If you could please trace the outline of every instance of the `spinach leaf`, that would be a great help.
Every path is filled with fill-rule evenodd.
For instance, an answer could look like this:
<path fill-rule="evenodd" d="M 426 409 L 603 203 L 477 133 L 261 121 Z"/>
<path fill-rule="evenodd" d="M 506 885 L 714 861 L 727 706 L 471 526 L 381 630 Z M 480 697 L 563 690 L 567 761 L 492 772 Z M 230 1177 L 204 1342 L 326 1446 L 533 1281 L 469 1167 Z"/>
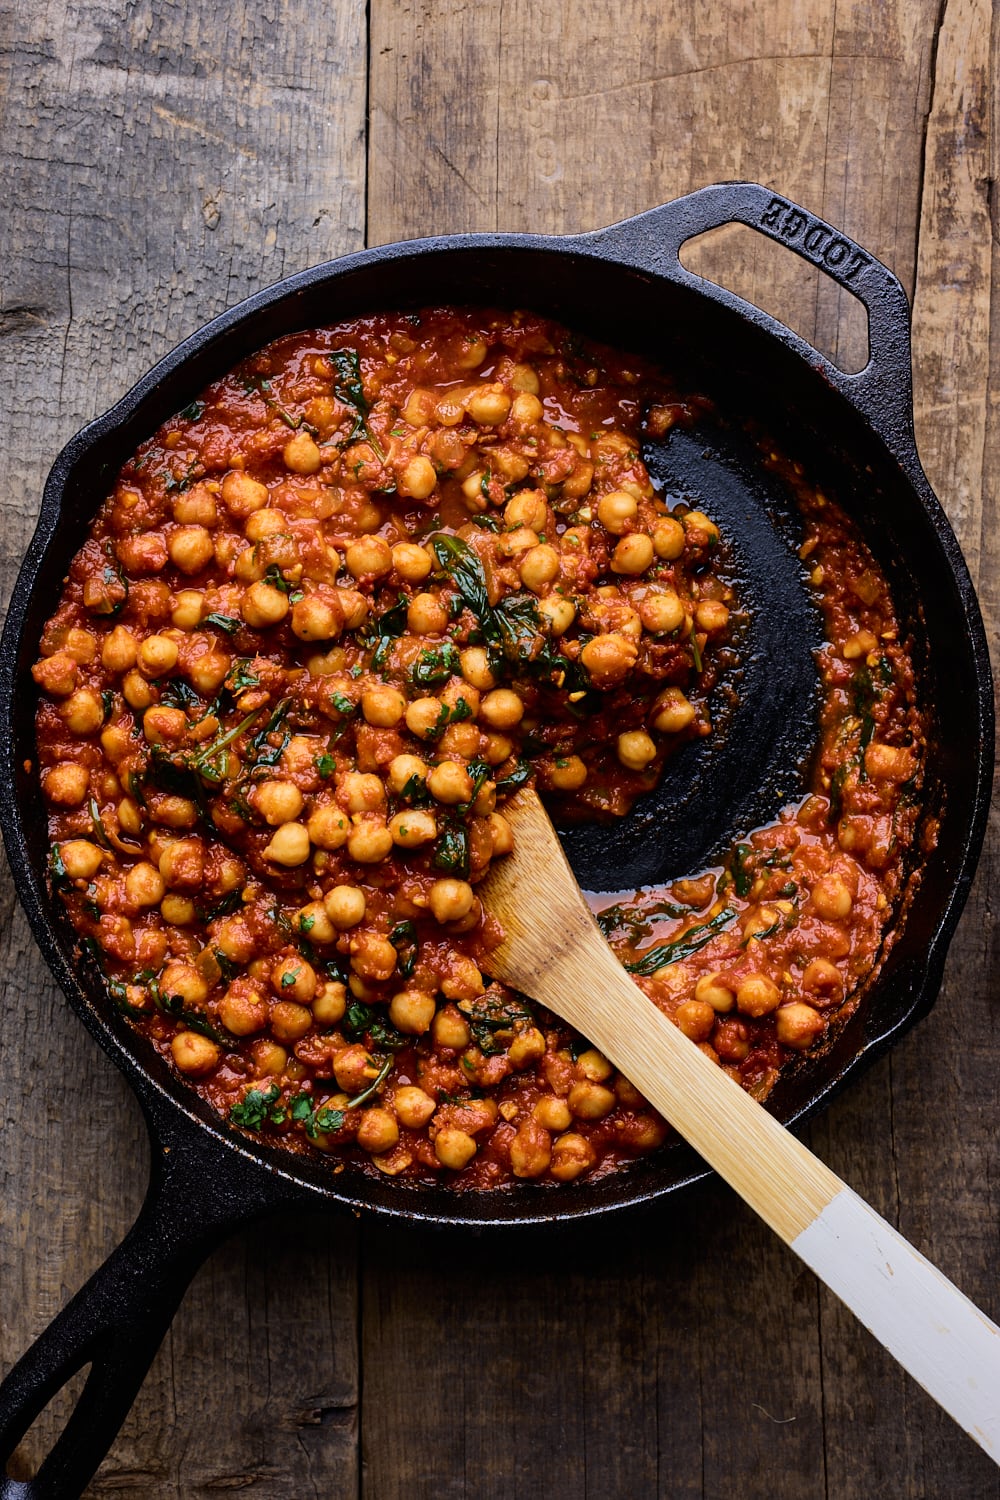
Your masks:
<path fill-rule="evenodd" d="M 623 965 L 629 973 L 646 976 L 652 975 L 659 969 L 689 957 L 706 945 L 719 932 L 735 920 L 737 913 L 733 908 L 725 908 L 707 922 L 694 925 L 676 939 L 655 946 L 637 960 Z"/>

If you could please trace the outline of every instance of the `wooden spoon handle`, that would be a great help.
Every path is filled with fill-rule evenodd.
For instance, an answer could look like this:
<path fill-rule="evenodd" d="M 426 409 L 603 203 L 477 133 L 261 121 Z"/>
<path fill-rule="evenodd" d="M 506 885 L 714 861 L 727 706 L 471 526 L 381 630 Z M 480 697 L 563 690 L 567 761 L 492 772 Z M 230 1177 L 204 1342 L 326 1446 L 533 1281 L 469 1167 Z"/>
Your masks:
<path fill-rule="evenodd" d="M 898 1233 L 643 998 L 609 950 L 588 944 L 586 958 L 592 997 L 598 984 L 603 988 L 597 1027 L 591 1014 L 586 1034 L 838 1297 L 946 1411 L 1000 1464 L 1000 1329 Z"/>

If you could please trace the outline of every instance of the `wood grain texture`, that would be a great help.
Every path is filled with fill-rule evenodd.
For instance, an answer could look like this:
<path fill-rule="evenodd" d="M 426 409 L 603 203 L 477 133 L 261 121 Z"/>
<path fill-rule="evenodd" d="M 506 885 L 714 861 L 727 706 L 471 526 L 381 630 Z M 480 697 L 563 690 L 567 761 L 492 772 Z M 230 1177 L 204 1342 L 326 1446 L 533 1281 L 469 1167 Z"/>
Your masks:
<path fill-rule="evenodd" d="M 770 0 L 556 1 L 370 0 L 370 47 L 361 0 L 210 3 L 206 0 L 45 0 L 31 8 L 0 7 L 0 134 L 5 202 L 0 221 L 0 336 L 9 393 L 0 430 L 0 577 L 5 598 L 30 532 L 44 474 L 63 440 L 203 318 L 289 270 L 361 244 L 399 237 L 476 228 L 570 231 L 609 222 L 715 179 L 752 176 L 801 201 L 876 250 L 917 293 L 917 423 L 926 464 L 974 562 L 994 644 L 998 638 L 997 281 L 996 44 L 987 0 Z M 261 1495 L 508 1497 L 808 1497 L 976 1500 L 999 1494 L 995 1471 L 718 1183 L 673 1204 L 593 1231 L 496 1241 L 421 1235 L 364 1224 L 356 1270 L 354 1231 L 304 1220 L 220 1249 L 193 1288 L 136 1409 L 91 1493 L 183 1498 L 237 1488 Z M 0 1140 L 0 1362 L 9 1363 L 113 1244 L 137 1206 L 146 1158 L 141 1122 L 125 1090 L 55 994 L 5 880 L 0 885 L 0 1045 L 5 1085 Z M 995 827 L 935 1014 L 810 1130 L 812 1147 L 997 1317 L 997 954 L 992 896 L 998 849 Z M 852 298 L 755 235 L 724 229 L 688 255 L 850 365 L 863 347 Z M 361 1387 L 353 1353 L 360 1316 Z"/>
<path fill-rule="evenodd" d="M 0 555 L 5 600 L 31 532 L 45 472 L 74 428 L 112 403 L 156 359 L 209 316 L 293 269 L 359 246 L 364 238 L 365 5 L 340 3 L 317 25 L 303 0 L 226 7 L 151 3 L 79 5 L 54 1 L 4 11 L 0 25 L 0 147 L 6 211 L 0 216 L 0 342 L 5 368 Z M 353 1234 L 294 1223 L 283 1232 L 252 1235 L 222 1250 L 197 1279 L 118 1442 L 89 1493 L 187 1498 L 233 1488 L 288 1499 L 356 1489 L 356 1361 Z M 0 1363 L 6 1368 L 113 1246 L 139 1208 L 146 1167 L 145 1133 L 131 1096 L 64 1004 L 40 961 L 5 877 L 0 898 L 0 1035 L 4 1083 L 0 1219 Z M 58 1402 L 25 1444 L 26 1464 L 47 1450 Z"/>

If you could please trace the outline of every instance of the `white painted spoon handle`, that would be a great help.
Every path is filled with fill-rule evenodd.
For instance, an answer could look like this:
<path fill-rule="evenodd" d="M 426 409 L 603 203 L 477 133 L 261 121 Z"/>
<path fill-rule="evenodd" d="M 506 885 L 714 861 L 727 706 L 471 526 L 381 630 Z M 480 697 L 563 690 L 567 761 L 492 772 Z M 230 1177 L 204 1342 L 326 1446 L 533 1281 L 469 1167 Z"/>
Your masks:
<path fill-rule="evenodd" d="M 1000 1464 L 1000 1330 L 946 1278 L 646 1000 L 608 950 L 595 944 L 579 955 L 581 972 L 575 975 L 567 962 L 560 1012 L 594 1041 L 659 1111 L 834 1292 L 930 1395 Z M 587 1014 L 574 1014 L 572 995 L 589 993 Z"/>
<path fill-rule="evenodd" d="M 1000 1465 L 1000 1330 L 951 1282 L 846 1184 L 791 1243 L 791 1247 L 934 1399 Z"/>

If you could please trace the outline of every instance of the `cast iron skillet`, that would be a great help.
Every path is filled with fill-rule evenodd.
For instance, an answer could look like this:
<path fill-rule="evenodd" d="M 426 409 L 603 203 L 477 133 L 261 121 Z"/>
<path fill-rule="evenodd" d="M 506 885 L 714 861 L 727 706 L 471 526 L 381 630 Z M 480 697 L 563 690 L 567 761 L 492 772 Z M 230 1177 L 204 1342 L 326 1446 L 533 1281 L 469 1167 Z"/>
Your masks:
<path fill-rule="evenodd" d="M 291 1205 L 338 1205 L 442 1225 L 497 1227 L 582 1219 L 658 1198 L 697 1179 L 706 1169 L 689 1149 L 677 1144 L 606 1179 L 549 1189 L 532 1183 L 484 1196 L 367 1178 L 252 1143 L 213 1115 L 114 1014 L 98 975 L 74 955 L 74 933 L 46 887 L 47 840 L 34 756 L 31 663 L 65 570 L 121 463 L 144 437 L 245 356 L 283 333 L 374 310 L 439 302 L 531 307 L 618 347 L 652 356 L 716 400 L 722 424 L 672 437 L 646 455 L 666 494 L 702 501 L 735 539 L 733 566 L 753 617 L 746 636 L 740 709 L 724 731 L 675 759 L 661 789 L 616 830 L 572 831 L 566 842 L 583 885 L 616 891 L 695 868 L 720 844 L 769 816 L 800 789 L 815 724 L 818 619 L 804 591 L 788 500 L 742 431 L 755 419 L 850 510 L 891 580 L 899 612 L 917 639 L 922 700 L 934 710 L 936 728 L 929 775 L 929 806 L 941 827 L 904 914 L 901 933 L 864 1005 L 820 1058 L 793 1071 L 772 1095 L 775 1112 L 790 1125 L 805 1120 L 930 1009 L 939 985 L 947 946 L 967 894 L 985 826 L 993 751 L 992 687 L 983 625 L 959 547 L 920 467 L 913 438 L 907 302 L 897 278 L 846 236 L 761 186 L 737 183 L 711 187 L 603 230 L 575 237 L 476 235 L 388 245 L 308 270 L 254 296 L 194 334 L 62 451 L 47 481 L 38 528 L 17 581 L 0 649 L 0 774 L 14 793 L 0 803 L 0 822 L 16 886 L 42 952 L 82 1021 L 128 1078 L 144 1111 L 152 1143 L 152 1178 L 144 1208 L 122 1244 L 28 1351 L 0 1387 L 0 1457 L 5 1461 L 49 1398 L 89 1360 L 92 1368 L 66 1428 L 34 1480 L 0 1480 L 0 1500 L 78 1495 L 109 1449 L 194 1270 L 213 1246 L 250 1217 Z M 729 222 L 741 222 L 787 245 L 857 296 L 869 312 L 871 360 L 860 374 L 845 375 L 777 321 L 682 267 L 678 250 L 689 237 Z"/>

